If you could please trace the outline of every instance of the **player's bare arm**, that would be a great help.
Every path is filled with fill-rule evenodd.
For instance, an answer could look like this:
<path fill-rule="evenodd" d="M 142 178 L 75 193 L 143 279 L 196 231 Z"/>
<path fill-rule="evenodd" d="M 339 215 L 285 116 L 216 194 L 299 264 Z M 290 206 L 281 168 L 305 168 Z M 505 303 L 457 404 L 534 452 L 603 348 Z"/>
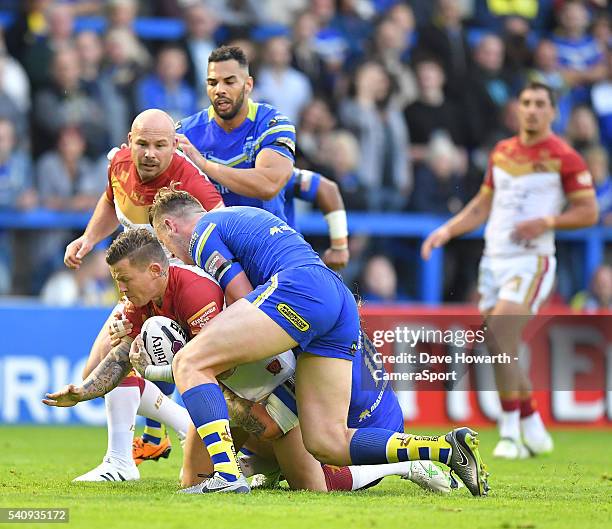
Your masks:
<path fill-rule="evenodd" d="M 191 143 L 186 136 L 178 134 L 179 147 L 201 171 L 221 185 L 226 187 L 235 193 L 243 196 L 265 200 L 270 200 L 280 192 L 290 178 L 294 163 L 288 158 L 270 149 L 263 149 L 257 157 L 254 168 L 232 168 L 206 159 Z"/>
<path fill-rule="evenodd" d="M 348 246 L 348 239 L 346 221 L 346 213 L 344 203 L 338 185 L 331 180 L 321 176 L 320 184 L 317 190 L 316 203 L 328 222 L 330 234 L 330 247 L 325 252 L 323 256 L 323 262 L 333 270 L 339 270 L 347 266 L 350 256 Z"/>
<path fill-rule="evenodd" d="M 577 196 L 571 200 L 566 210 L 559 215 L 542 217 L 525 221 L 517 224 L 512 236 L 515 241 L 527 241 L 536 238 L 548 230 L 568 230 L 584 228 L 597 224 L 599 211 L 595 195 L 591 193 L 585 196 Z"/>
<path fill-rule="evenodd" d="M 486 221 L 491 210 L 493 193 L 491 189 L 487 187 L 483 187 L 473 199 L 456 215 L 429 235 L 422 244 L 421 251 L 421 255 L 423 259 L 428 260 L 433 249 L 443 246 L 453 238 L 476 229 Z"/>
<path fill-rule="evenodd" d="M 57 392 L 47 394 L 42 403 L 56 407 L 68 407 L 73 406 L 80 402 L 90 400 L 104 395 L 116 387 L 132 368 L 129 357 L 130 341 L 126 339 L 118 346 L 112 349 L 109 353 L 94 370 L 83 382 L 82 386 L 69 385 Z"/>
<path fill-rule="evenodd" d="M 68 244 L 65 251 L 64 262 L 68 268 L 77 269 L 81 266 L 82 260 L 93 248 L 96 244 L 113 233 L 117 228 L 119 224 L 114 207 L 109 201 L 104 192 L 98 202 L 91 218 L 83 234 L 78 238 Z"/>

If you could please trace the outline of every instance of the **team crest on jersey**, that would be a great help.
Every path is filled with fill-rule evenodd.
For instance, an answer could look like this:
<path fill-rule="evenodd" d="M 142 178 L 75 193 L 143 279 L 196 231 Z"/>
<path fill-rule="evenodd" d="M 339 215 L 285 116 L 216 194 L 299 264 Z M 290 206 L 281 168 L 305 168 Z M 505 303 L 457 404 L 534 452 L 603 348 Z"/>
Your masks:
<path fill-rule="evenodd" d="M 266 370 L 270 372 L 271 374 L 275 376 L 279 374 L 281 372 L 282 368 L 281 362 L 280 362 L 277 358 L 273 360 L 266 366 Z"/>
<path fill-rule="evenodd" d="M 253 162 L 255 158 L 256 144 L 252 136 L 248 136 L 243 145 L 243 152 L 249 162 Z"/>
<path fill-rule="evenodd" d="M 297 313 L 293 308 L 288 305 L 284 303 L 279 303 L 276 307 L 279 313 L 301 332 L 305 332 L 310 329 L 310 324 Z"/>

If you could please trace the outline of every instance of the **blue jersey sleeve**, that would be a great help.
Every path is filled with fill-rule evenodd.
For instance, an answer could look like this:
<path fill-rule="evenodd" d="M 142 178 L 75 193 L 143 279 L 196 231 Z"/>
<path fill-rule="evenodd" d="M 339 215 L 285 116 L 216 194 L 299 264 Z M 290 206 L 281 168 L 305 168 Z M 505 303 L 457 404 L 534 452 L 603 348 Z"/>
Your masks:
<path fill-rule="evenodd" d="M 216 224 L 203 219 L 197 224 L 192 237 L 192 242 L 190 250 L 191 255 L 196 265 L 204 270 L 218 281 L 222 289 L 225 290 L 227 286 L 243 269 L 227 246 L 222 241 Z"/>
<path fill-rule="evenodd" d="M 321 175 L 311 171 L 299 169 L 294 171 L 290 180 L 293 182 L 293 196 L 311 203 L 315 202 L 317 193 L 321 180 Z"/>
<path fill-rule="evenodd" d="M 295 160 L 295 148 L 296 136 L 295 127 L 289 119 L 276 111 L 275 115 L 270 113 L 264 117 L 262 125 L 258 130 L 259 134 L 257 142 L 257 148 L 258 152 L 264 149 L 271 149 L 288 158 L 293 161 Z"/>

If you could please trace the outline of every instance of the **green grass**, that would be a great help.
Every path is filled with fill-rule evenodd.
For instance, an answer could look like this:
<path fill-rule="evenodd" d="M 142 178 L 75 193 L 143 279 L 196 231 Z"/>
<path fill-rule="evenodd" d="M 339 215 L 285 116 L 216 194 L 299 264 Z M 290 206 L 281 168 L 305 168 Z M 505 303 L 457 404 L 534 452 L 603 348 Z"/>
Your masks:
<path fill-rule="evenodd" d="M 610 431 L 559 431 L 554 433 L 556 450 L 552 456 L 518 462 L 499 462 L 491 459 L 491 451 L 496 438 L 493 430 L 481 431 L 482 452 L 491 472 L 491 495 L 487 498 L 472 498 L 464 488 L 447 497 L 428 494 L 412 484 L 395 477 L 387 478 L 377 487 L 358 493 L 312 493 L 283 490 L 254 492 L 248 495 L 180 496 L 175 494 L 180 463 L 180 448 L 177 443 L 170 459 L 141 465 L 142 480 L 138 482 L 75 484 L 69 483 L 72 478 L 88 470 L 100 461 L 105 449 L 106 437 L 104 430 L 96 428 L 58 427 L 0 427 L 0 507 L 70 507 L 70 528 L 175 528 L 230 529 L 242 527 L 246 529 L 312 527 L 323 529 L 372 527 L 424 529 L 434 527 L 453 529 L 469 528 L 528 529 L 551 528 L 593 529 L 611 527 L 612 511 L 612 436 Z M 40 525 L 21 524 L 32 528 Z"/>

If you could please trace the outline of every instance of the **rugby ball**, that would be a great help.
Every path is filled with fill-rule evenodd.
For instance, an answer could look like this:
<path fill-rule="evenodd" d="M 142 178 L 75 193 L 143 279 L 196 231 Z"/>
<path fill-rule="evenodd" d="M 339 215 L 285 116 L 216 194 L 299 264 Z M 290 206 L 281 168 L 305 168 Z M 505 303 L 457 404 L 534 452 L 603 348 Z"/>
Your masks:
<path fill-rule="evenodd" d="M 162 316 L 155 316 L 146 320 L 142 327 L 141 333 L 147 354 L 152 364 L 160 366 L 166 365 L 170 365 L 175 354 L 185 345 L 188 340 L 188 336 L 181 326 L 175 321 L 169 318 Z"/>

